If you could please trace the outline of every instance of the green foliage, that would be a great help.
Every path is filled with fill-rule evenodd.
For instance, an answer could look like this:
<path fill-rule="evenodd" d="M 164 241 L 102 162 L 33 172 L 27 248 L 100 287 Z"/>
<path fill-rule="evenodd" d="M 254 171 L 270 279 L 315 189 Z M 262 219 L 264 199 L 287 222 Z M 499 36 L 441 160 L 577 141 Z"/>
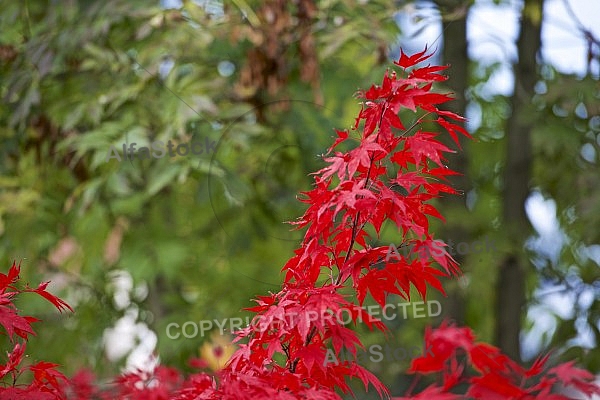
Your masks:
<path fill-rule="evenodd" d="M 254 294 L 274 288 L 266 276 L 276 277 L 280 266 L 289 256 L 298 235 L 281 223 L 301 213 L 293 197 L 299 188 L 308 189 L 307 171 L 317 170 L 317 156 L 329 141 L 321 126 L 337 127 L 358 109 L 346 100 L 359 86 L 381 72 L 376 59 L 339 72 L 337 62 L 371 53 L 391 40 L 394 26 L 388 4 L 374 2 L 359 12 L 369 19 L 354 19 L 358 12 L 350 2 L 336 1 L 323 6 L 316 17 L 326 28 L 315 33 L 321 57 L 323 106 L 313 104 L 311 86 L 298 80 L 297 64 L 291 64 L 293 75 L 287 88 L 288 110 L 276 108 L 281 97 L 275 95 L 266 120 L 256 123 L 257 108 L 241 99 L 235 87 L 251 42 L 231 38 L 234 28 L 246 24 L 238 7 L 227 7 L 225 15 L 211 14 L 194 2 L 185 2 L 182 9 L 149 8 L 147 1 L 71 2 L 49 7 L 45 1 L 1 3 L 0 46 L 10 52 L 0 65 L 0 94 L 6 102 L 0 110 L 0 259 L 26 259 L 28 281 L 41 277 L 63 283 L 52 287 L 77 308 L 74 316 L 56 318 L 39 314 L 45 321 L 47 334 L 35 339 L 33 358 L 60 361 L 68 374 L 85 365 L 106 376 L 113 375 L 125 360 L 108 361 L 103 350 L 103 332 L 132 311 L 138 322 L 146 323 L 158 336 L 158 352 L 164 360 L 182 368 L 205 338 L 170 340 L 164 334 L 168 323 L 247 316 L 239 310 Z M 144 160 L 105 160 L 112 145 L 122 154 L 122 145 L 135 142 L 138 148 L 157 140 L 181 143 L 204 138 L 218 142 L 215 154 Z M 134 282 L 127 307 L 115 304 L 115 275 L 127 271 Z M 234 73 L 229 76 L 218 73 L 221 61 L 233 62 Z M 346 34 L 341 35 L 331 22 L 340 14 Z M 34 302 L 26 308 L 43 311 Z M 385 28 L 372 31 L 373 23 Z"/>

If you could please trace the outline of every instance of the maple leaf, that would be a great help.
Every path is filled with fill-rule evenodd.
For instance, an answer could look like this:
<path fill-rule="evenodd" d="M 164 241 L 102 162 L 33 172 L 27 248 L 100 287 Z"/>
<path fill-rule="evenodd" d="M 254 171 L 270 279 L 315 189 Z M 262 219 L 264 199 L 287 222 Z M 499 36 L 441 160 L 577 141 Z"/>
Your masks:
<path fill-rule="evenodd" d="M 367 292 L 370 292 L 375 301 L 383 307 L 386 303 L 386 297 L 387 293 L 393 293 L 405 296 L 396 286 L 396 278 L 387 271 L 384 270 L 372 269 L 356 281 L 357 298 L 360 304 L 364 302 Z"/>
<path fill-rule="evenodd" d="M 470 349 L 469 354 L 474 367 L 479 371 L 485 374 L 494 371 L 501 371 L 506 370 L 510 367 L 513 367 L 511 360 L 506 356 L 502 354 L 498 348 L 484 343 L 480 343 L 475 345 Z"/>
<path fill-rule="evenodd" d="M 401 120 L 396 112 L 395 113 L 392 107 L 388 108 L 386 108 L 383 116 L 383 120 L 382 123 L 387 122 L 392 126 L 403 131 L 405 128 Z M 383 139 L 390 141 L 394 139 L 391 137 L 387 137 Z"/>
<path fill-rule="evenodd" d="M 574 386 L 574 387 L 588 396 L 595 394 L 600 395 L 600 386 L 593 383 L 587 382 L 595 379 L 594 375 L 587 371 L 574 366 L 575 362 L 571 361 L 559 365 L 547 371 L 549 375 L 555 375 L 561 383 L 567 386 Z"/>
<path fill-rule="evenodd" d="M 351 158 L 348 164 L 348 176 L 351 178 L 355 173 L 359 166 L 364 168 L 366 170 L 371 164 L 374 160 L 375 155 L 378 151 L 382 156 L 388 153 L 384 149 L 381 145 L 371 142 L 365 142 L 349 153 Z"/>
<path fill-rule="evenodd" d="M 6 331 L 12 342 L 14 333 L 16 333 L 20 336 L 23 337 L 27 335 L 35 335 L 31 325 L 32 320 L 21 316 L 16 312 L 16 309 L 12 303 L 8 305 L 0 304 L 0 323 Z M 6 300 L 11 297 L 7 294 L 1 294 L 0 299 Z"/>
<path fill-rule="evenodd" d="M 72 391 L 75 398 L 83 400 L 87 399 L 96 398 L 94 395 L 97 391 L 94 384 L 95 379 L 95 375 L 90 371 L 86 369 L 81 369 L 74 375 L 70 378 L 69 383 L 69 387 Z"/>
<path fill-rule="evenodd" d="M 389 396 L 389 391 L 377 378 L 377 377 L 364 368 L 358 365 L 353 363 L 351 366 L 349 376 L 355 376 L 359 378 L 363 383 L 366 390 L 369 384 L 373 385 L 377 391 L 380 397 L 384 395 Z"/>
<path fill-rule="evenodd" d="M 329 153 L 337 146 L 341 143 L 348 139 L 348 132 L 347 130 L 341 131 L 336 129 L 335 131 L 338 137 L 337 138 L 331 146 L 329 147 L 328 152 Z"/>
<path fill-rule="evenodd" d="M 530 368 L 524 372 L 524 376 L 528 378 L 535 376 L 539 374 L 543 371 L 543 369 L 550 356 L 550 354 L 545 355 L 547 356 L 540 356 L 538 357 Z"/>
<path fill-rule="evenodd" d="M 440 117 L 435 121 L 446 129 L 451 136 L 455 143 L 461 148 L 460 143 L 458 139 L 457 131 L 467 137 L 472 138 L 468 131 L 459 125 L 453 124 Z"/>
<path fill-rule="evenodd" d="M 368 100 L 375 100 L 384 98 L 388 97 L 391 93 L 392 88 L 392 84 L 396 79 L 396 75 L 395 71 L 390 72 L 386 69 L 381 86 L 376 85 L 372 85 L 370 89 L 366 92 L 358 91 L 358 97 L 364 98 Z"/>
<path fill-rule="evenodd" d="M 346 174 L 347 164 L 347 156 L 339 152 L 336 152 L 334 157 L 324 158 L 324 162 L 325 161 L 331 164 L 331 165 L 322 169 L 316 172 L 321 175 L 322 179 L 326 179 L 335 174 L 336 174 L 340 180 L 343 180 Z"/>
<path fill-rule="evenodd" d="M 360 201 L 365 198 L 370 199 L 376 199 L 375 195 L 368 189 L 364 189 L 364 185 L 359 182 L 351 181 L 346 181 L 341 184 L 339 189 L 336 192 L 335 202 L 337 203 L 334 214 L 334 218 L 341 209 L 344 208 L 351 210 L 355 209 Z"/>
<path fill-rule="evenodd" d="M 392 183 L 395 183 L 406 189 L 407 191 L 411 191 L 414 187 L 423 185 L 427 184 L 427 179 L 416 171 L 403 173 L 399 170 L 398 175 L 395 179 L 391 180 Z"/>
<path fill-rule="evenodd" d="M 470 381 L 471 385 L 465 396 L 472 397 L 478 399 L 503 400 L 510 398 L 522 398 L 529 393 L 516 385 L 509 379 L 499 374 L 491 372 L 480 377 L 473 377 Z"/>
<path fill-rule="evenodd" d="M 357 347 L 363 347 L 356 333 L 350 329 L 333 323 L 330 327 L 330 332 L 332 340 L 332 344 L 336 354 L 339 354 L 342 348 L 347 348 L 354 357 L 356 355 Z"/>
<path fill-rule="evenodd" d="M 457 121 L 461 121 L 463 122 L 467 120 L 466 118 L 460 115 L 450 111 L 444 110 L 439 110 L 438 108 L 431 104 L 424 104 L 420 106 L 424 110 L 429 112 L 439 114 L 437 115 L 448 117 Z"/>
<path fill-rule="evenodd" d="M 5 293 L 8 288 L 12 285 L 18 281 L 20 272 L 20 262 L 18 266 L 14 260 L 13 263 L 7 274 L 0 273 L 0 294 Z"/>
<path fill-rule="evenodd" d="M 450 149 L 441 143 L 432 139 L 437 135 L 434 133 L 424 132 L 420 132 L 417 135 L 407 138 L 406 142 L 408 147 L 414 154 L 414 159 L 418 162 L 424 162 L 424 158 L 428 158 L 441 167 L 445 167 L 442 161 L 442 152 L 449 152 L 453 153 L 454 151 Z"/>
<path fill-rule="evenodd" d="M 419 356 L 412 361 L 409 373 L 424 373 L 424 374 L 442 371 L 445 368 L 446 362 L 456 356 L 458 350 L 462 350 L 469 352 L 472 348 L 475 337 L 469 328 L 458 328 L 448 322 L 444 321 L 441 326 L 434 330 L 428 327 L 425 332 L 425 344 L 426 348 L 431 347 L 434 357 Z"/>
<path fill-rule="evenodd" d="M 50 282 L 48 280 L 47 282 L 43 282 L 39 284 L 39 286 L 35 289 L 27 287 L 24 291 L 29 292 L 33 292 L 43 297 L 50 302 L 61 312 L 66 309 L 70 310 L 71 312 L 75 312 L 66 302 L 54 295 L 45 290 Z"/>
<path fill-rule="evenodd" d="M 12 352 L 8 353 L 8 362 L 4 365 L 0 365 L 0 379 L 10 373 L 17 374 L 20 372 L 18 368 L 22 360 L 26 346 L 26 343 L 15 343 Z"/>
<path fill-rule="evenodd" d="M 408 77 L 410 79 L 416 79 L 421 80 L 425 82 L 436 81 L 444 81 L 448 79 L 447 77 L 439 74 L 436 72 L 442 71 L 448 68 L 448 66 L 432 66 L 428 65 L 427 67 L 420 68 L 412 70 Z"/>
<path fill-rule="evenodd" d="M 59 364 L 52 363 L 44 361 L 41 361 L 37 363 L 26 368 L 34 373 L 34 381 L 33 383 L 39 387 L 45 387 L 47 384 L 56 389 L 60 388 L 59 380 L 67 381 L 66 377 L 55 369 Z"/>
<path fill-rule="evenodd" d="M 401 168 L 406 169 L 408 168 L 409 164 L 416 164 L 415 158 L 412 153 L 407 147 L 402 150 L 398 151 L 393 154 L 389 160 L 399 165 Z"/>
<path fill-rule="evenodd" d="M 326 367 L 324 361 L 326 358 L 326 351 L 320 344 L 312 343 L 307 346 L 303 347 L 293 355 L 299 358 L 309 371 L 313 371 L 315 367 L 316 367 L 325 371 Z"/>
<path fill-rule="evenodd" d="M 426 94 L 414 95 L 413 100 L 415 105 L 420 107 L 427 106 L 434 104 L 439 104 L 447 102 L 453 99 L 446 94 L 430 93 L 424 93 Z"/>
<path fill-rule="evenodd" d="M 415 65 L 431 57 L 434 54 L 426 55 L 425 54 L 427 51 L 427 45 L 422 52 L 415 54 L 411 56 L 407 56 L 400 48 L 401 52 L 399 60 L 393 63 L 405 69 Z"/>

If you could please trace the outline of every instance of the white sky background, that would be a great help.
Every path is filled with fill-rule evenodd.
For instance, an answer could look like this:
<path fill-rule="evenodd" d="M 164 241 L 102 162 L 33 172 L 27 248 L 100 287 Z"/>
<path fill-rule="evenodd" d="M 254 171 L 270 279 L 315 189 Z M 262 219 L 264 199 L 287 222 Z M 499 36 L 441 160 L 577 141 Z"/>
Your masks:
<path fill-rule="evenodd" d="M 472 59 L 480 60 L 488 63 L 501 62 L 506 66 L 501 73 L 494 77 L 490 84 L 496 87 L 497 92 L 508 95 L 512 94 L 513 78 L 507 60 L 517 61 L 517 52 L 515 43 L 518 35 L 518 24 L 519 2 L 512 1 L 510 5 L 497 6 L 490 1 L 478 1 L 475 6 L 471 8 L 468 27 L 469 55 Z M 586 63 L 587 45 L 575 23 L 568 13 L 563 0 L 546 0 L 542 30 L 542 59 L 564 73 L 574 73 L 583 77 L 586 71 Z M 568 0 L 572 10 L 584 26 L 593 33 L 595 37 L 600 38 L 600 0 Z"/>
<path fill-rule="evenodd" d="M 469 57 L 486 65 L 501 61 L 503 67 L 491 77 L 486 88 L 491 93 L 511 95 L 513 86 L 511 63 L 517 59 L 516 44 L 519 29 L 518 20 L 521 2 L 513 0 L 497 6 L 492 0 L 479 0 L 470 8 L 467 31 L 469 46 Z M 566 11 L 563 0 L 546 0 L 543 19 L 542 42 L 542 59 L 564 73 L 574 73 L 581 76 L 586 72 L 586 43 L 574 21 Z M 127 348 L 133 349 L 127 360 L 128 367 L 149 368 L 148 358 L 156 345 L 156 335 L 143 324 L 136 323 L 137 310 L 129 310 L 126 316 L 113 328 L 105 330 L 107 355 L 111 359 L 117 359 L 128 353 Z M 426 43 L 430 44 L 437 40 L 433 48 L 441 46 L 441 26 L 435 6 L 421 2 L 418 7 L 411 5 L 405 7 L 397 17 L 404 33 L 399 42 L 407 53 L 421 51 Z M 523 337 L 522 344 L 525 358 L 540 351 L 540 334 L 555 328 L 554 318 L 549 310 L 563 317 L 571 316 L 574 297 L 566 295 L 552 294 L 544 296 L 544 305 L 531 307 L 527 316 L 536 321 L 532 334 Z M 533 244 L 542 249 L 559 249 L 564 241 L 556 216 L 556 204 L 551 200 L 546 200 L 538 193 L 531 196 L 525 208 L 539 236 Z M 573 11 L 584 26 L 592 32 L 596 38 L 600 38 L 600 0 L 568 0 Z M 470 129 L 476 128 L 480 121 L 477 111 L 469 108 Z M 118 287 L 131 287 L 130 277 L 125 273 L 117 278 Z M 163 7 L 179 7 L 180 0 L 161 0 Z M 580 334 L 580 342 L 591 345 L 584 334 Z M 221 3 L 213 0 L 204 0 L 205 4 Z M 412 23 L 415 17 L 420 17 L 422 22 Z M 599 69 L 595 64 L 594 71 Z M 406 40 L 414 34 L 413 38 Z"/>
<path fill-rule="evenodd" d="M 505 69 L 489 81 L 495 93 L 511 95 L 513 82 L 510 62 L 517 59 L 516 43 L 519 28 L 518 21 L 522 2 L 513 0 L 497 6 L 492 0 L 478 0 L 470 9 L 468 17 L 467 33 L 469 45 L 469 57 L 488 65 L 497 62 L 503 62 Z M 576 25 L 567 12 L 563 0 L 546 0 L 543 19 L 542 34 L 542 54 L 543 60 L 555 66 L 560 72 L 567 73 L 585 74 L 587 47 Z M 428 7 L 425 1 L 417 8 L 413 5 L 405 6 L 403 15 L 399 15 L 405 35 L 410 36 L 424 27 L 422 33 L 410 40 L 401 39 L 401 46 L 412 51 L 421 51 L 426 43 L 432 43 L 437 39 L 436 46 L 441 46 L 439 15 L 432 4 Z M 600 0 L 568 0 L 573 11 L 584 26 L 594 34 L 596 38 L 600 38 Z M 409 24 L 411 17 L 422 17 L 422 23 Z"/>

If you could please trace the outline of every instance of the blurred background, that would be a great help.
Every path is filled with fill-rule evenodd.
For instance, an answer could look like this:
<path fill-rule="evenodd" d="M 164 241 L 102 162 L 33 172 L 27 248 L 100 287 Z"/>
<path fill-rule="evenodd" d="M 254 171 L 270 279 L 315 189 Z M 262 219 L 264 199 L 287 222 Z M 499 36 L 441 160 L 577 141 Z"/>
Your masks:
<path fill-rule="evenodd" d="M 554 361 L 574 360 L 597 375 L 600 369 L 600 217 L 600 3 L 595 0 L 454 1 L 284 0 L 180 1 L 48 1 L 0 2 L 0 259 L 7 271 L 13 260 L 21 260 L 25 281 L 52 280 L 49 289 L 77 309 L 73 315 L 62 315 L 33 296 L 20 299 L 18 308 L 43 320 L 27 349 L 32 358 L 60 363 L 67 374 L 89 367 L 105 380 L 124 369 L 149 366 L 148 356 L 156 354 L 160 362 L 188 371 L 187 359 L 202 356 L 216 371 L 233 349 L 214 323 L 211 333 L 181 336 L 170 340 L 166 331 L 168 324 L 247 317 L 254 296 L 280 290 L 281 269 L 303 236 L 286 225 L 305 210 L 295 195 L 311 186 L 309 174 L 323 167 L 321 156 L 334 139 L 334 129 L 350 128 L 360 107 L 353 93 L 378 82 L 400 52 L 437 51 L 432 63 L 449 64 L 448 79 L 437 90 L 456 93 L 450 109 L 468 116 L 466 127 L 476 137 L 448 159 L 450 167 L 464 174 L 451 181 L 463 194 L 435 203 L 448 222 L 431 221 L 437 238 L 455 243 L 492 242 L 481 251 L 455 252 L 465 275 L 444 284 L 449 296 L 427 295 L 442 304 L 441 316 L 390 320 L 391 338 L 359 328 L 365 345 L 420 346 L 425 328 L 447 319 L 472 327 L 479 339 L 495 344 L 513 358 L 528 363 L 552 347 Z M 176 143 L 215 141 L 215 150 L 207 154 L 124 160 L 122 146 L 150 146 L 153 141 Z M 399 396 L 412 382 L 404 373 L 411 361 L 386 360 L 365 364 Z M 376 245 L 399 243 L 400 234 L 387 225 Z M 406 125 L 415 117 L 409 112 L 400 114 Z M 108 158 L 112 145 L 122 159 Z M 3 350 L 9 339 L 0 337 Z"/>

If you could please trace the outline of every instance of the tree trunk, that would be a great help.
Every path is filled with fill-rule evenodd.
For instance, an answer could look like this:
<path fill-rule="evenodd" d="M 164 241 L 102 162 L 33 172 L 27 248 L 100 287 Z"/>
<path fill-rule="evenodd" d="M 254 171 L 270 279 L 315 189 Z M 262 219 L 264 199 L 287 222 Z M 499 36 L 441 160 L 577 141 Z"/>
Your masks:
<path fill-rule="evenodd" d="M 505 235 L 511 240 L 510 252 L 501 261 L 496 288 L 496 311 L 497 321 L 495 329 L 495 341 L 505 354 L 520 362 L 520 337 L 522 309 L 526 301 L 525 284 L 528 262 L 523 250 L 524 241 L 529 234 L 531 228 L 525 212 L 525 202 L 530 192 L 529 184 L 531 176 L 532 154 L 530 134 L 533 125 L 531 103 L 537 78 L 537 66 L 536 57 L 541 47 L 541 28 L 543 0 L 525 0 L 522 12 L 520 33 L 517 44 L 518 50 L 518 61 L 514 68 L 514 91 L 511 101 L 512 113 L 507 125 L 507 151 L 504 175 L 503 214 Z"/>
<path fill-rule="evenodd" d="M 446 72 L 451 78 L 446 83 L 454 94 L 455 100 L 446 105 L 446 109 L 461 115 L 465 115 L 467 103 L 465 96 L 468 83 L 468 69 L 469 63 L 467 51 L 467 44 L 466 29 L 468 5 L 462 0 L 437 0 L 436 3 L 441 15 L 444 16 L 443 29 L 443 50 L 442 55 L 444 64 L 450 64 L 450 68 Z M 450 177 L 451 185 L 463 194 L 459 196 L 446 196 L 441 199 L 442 208 L 445 214 L 451 214 L 453 209 L 464 215 L 466 209 L 465 196 L 472 188 L 468 173 L 467 138 L 461 135 L 459 139 L 463 150 L 446 156 L 449 168 L 458 172 L 463 175 Z M 461 325 L 465 325 L 465 301 L 464 294 L 459 285 L 454 283 L 447 288 L 448 297 L 443 304 L 444 318 L 449 318 Z M 451 239 L 454 243 L 469 242 L 471 238 L 468 226 L 449 220 L 441 232 L 440 238 L 448 243 Z M 457 146 L 450 138 L 445 138 L 443 142 L 453 149 Z M 460 265 L 464 258 L 461 254 L 456 254 L 454 257 Z"/>

